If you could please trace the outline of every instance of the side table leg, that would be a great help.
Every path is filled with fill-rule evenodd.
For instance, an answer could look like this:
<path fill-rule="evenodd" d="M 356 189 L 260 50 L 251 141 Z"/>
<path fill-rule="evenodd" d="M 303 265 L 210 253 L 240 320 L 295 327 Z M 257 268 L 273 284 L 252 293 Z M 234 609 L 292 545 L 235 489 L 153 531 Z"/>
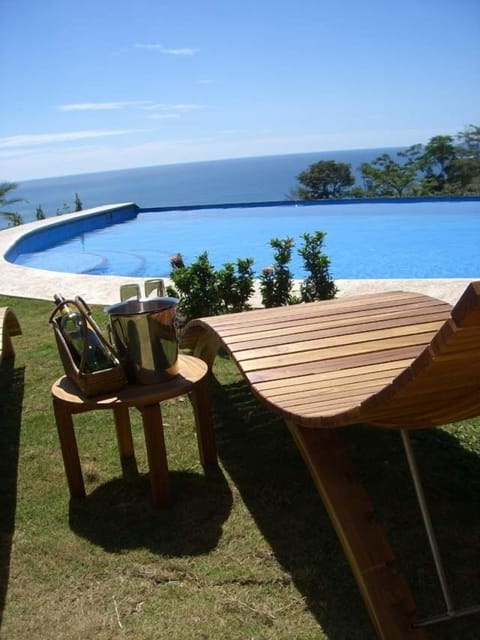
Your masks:
<path fill-rule="evenodd" d="M 157 404 L 139 408 L 142 414 L 148 462 L 149 466 L 150 478 L 153 504 L 158 507 L 165 507 L 171 505 L 170 485 L 162 418 L 160 406 Z"/>
<path fill-rule="evenodd" d="M 65 470 L 71 498 L 83 498 L 86 494 L 77 445 L 71 413 L 65 405 L 53 398 L 53 405 L 56 423 Z"/>
<path fill-rule="evenodd" d="M 117 440 L 120 455 L 120 459 L 123 475 L 130 474 L 138 475 L 136 462 L 128 407 L 121 406 L 113 409 Z"/>
<path fill-rule="evenodd" d="M 207 375 L 195 384 L 191 394 L 191 398 L 195 419 L 198 446 L 200 461 L 203 466 L 217 464 L 217 452 L 214 429 L 210 398 L 210 393 Z"/>

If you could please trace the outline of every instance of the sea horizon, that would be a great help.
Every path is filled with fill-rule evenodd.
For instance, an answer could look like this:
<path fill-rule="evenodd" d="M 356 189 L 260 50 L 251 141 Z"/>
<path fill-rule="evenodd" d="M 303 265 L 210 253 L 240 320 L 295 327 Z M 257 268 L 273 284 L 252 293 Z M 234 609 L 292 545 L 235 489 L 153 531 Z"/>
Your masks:
<path fill-rule="evenodd" d="M 174 206 L 279 201 L 289 199 L 291 191 L 299 187 L 297 175 L 315 162 L 322 160 L 333 160 L 350 164 L 358 185 L 362 183 L 359 168 L 363 162 L 371 162 L 384 152 L 393 156 L 406 147 L 382 147 L 376 148 L 354 149 L 255 156 L 163 164 L 41 178 L 19 181 L 13 197 L 24 199 L 15 206 L 24 223 L 35 220 L 37 207 L 41 207 L 45 216 L 50 217 L 74 209 L 75 195 L 79 196 L 83 209 L 124 202 L 134 202 L 142 207 Z M 6 228 L 8 221 L 0 220 L 0 225 Z"/>
<path fill-rule="evenodd" d="M 147 170 L 162 167 L 184 165 L 198 165 L 208 163 L 215 163 L 242 160 L 281 158 L 295 156 L 304 156 L 322 154 L 338 154 L 375 151 L 386 152 L 392 149 L 395 153 L 407 147 L 403 146 L 391 146 L 389 147 L 356 147 L 348 149 L 329 150 L 319 151 L 293 152 L 278 154 L 262 154 L 247 156 L 237 156 L 189 161 L 166 162 L 164 163 L 140 165 L 128 167 L 112 169 L 104 169 L 96 171 L 83 171 L 75 173 L 58 174 L 36 178 L 26 178 L 12 179 L 11 181 L 18 184 L 29 183 L 47 180 L 54 180 L 64 178 L 68 178 L 83 177 L 88 175 L 107 174 L 118 172 L 126 172 L 136 170 Z"/>

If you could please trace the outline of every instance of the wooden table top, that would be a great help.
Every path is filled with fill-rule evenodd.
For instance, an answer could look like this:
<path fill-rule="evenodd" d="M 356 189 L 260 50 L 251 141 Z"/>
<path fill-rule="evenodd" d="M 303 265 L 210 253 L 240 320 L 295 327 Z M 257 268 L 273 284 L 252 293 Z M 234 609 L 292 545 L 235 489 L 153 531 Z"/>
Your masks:
<path fill-rule="evenodd" d="M 116 406 L 148 406 L 189 392 L 195 384 L 205 376 L 208 370 L 207 365 L 201 360 L 192 356 L 179 354 L 179 374 L 167 381 L 149 385 L 129 385 L 117 391 L 104 395 L 89 397 L 84 396 L 78 388 L 65 375 L 58 379 L 52 386 L 52 396 L 58 400 L 74 407 L 76 411 L 83 410 L 114 408 Z"/>

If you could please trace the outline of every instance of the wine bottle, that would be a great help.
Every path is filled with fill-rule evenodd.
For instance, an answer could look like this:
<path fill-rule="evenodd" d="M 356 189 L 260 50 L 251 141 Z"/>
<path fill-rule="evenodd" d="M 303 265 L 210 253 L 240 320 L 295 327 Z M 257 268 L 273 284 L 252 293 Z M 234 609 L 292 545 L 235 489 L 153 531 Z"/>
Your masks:
<path fill-rule="evenodd" d="M 113 368 L 117 363 L 116 358 L 101 341 L 97 335 L 88 324 L 88 320 L 84 318 L 74 305 L 69 305 L 63 296 L 59 294 L 54 294 L 54 301 L 59 307 L 60 319 L 60 328 L 68 346 L 75 364 L 80 367 L 83 358 L 84 364 L 84 371 L 87 373 Z"/>

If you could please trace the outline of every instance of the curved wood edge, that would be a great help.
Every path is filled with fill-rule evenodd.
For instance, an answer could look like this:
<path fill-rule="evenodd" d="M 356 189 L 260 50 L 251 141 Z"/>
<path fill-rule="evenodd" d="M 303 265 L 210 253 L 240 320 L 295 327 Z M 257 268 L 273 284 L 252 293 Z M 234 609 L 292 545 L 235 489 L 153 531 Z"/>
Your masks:
<path fill-rule="evenodd" d="M 459 421 L 480 415 L 480 280 L 469 284 L 432 340 L 407 368 L 403 371 L 388 385 L 365 401 L 360 407 L 358 421 L 374 426 L 396 429 L 425 429 Z"/>
<path fill-rule="evenodd" d="M 0 335 L 1 339 L 0 364 L 3 357 L 4 358 L 14 357 L 15 353 L 11 337 L 14 336 L 21 335 L 22 331 L 18 320 L 13 310 L 9 307 L 0 307 Z"/>
<path fill-rule="evenodd" d="M 452 318 L 457 326 L 462 327 L 477 325 L 480 325 L 480 280 L 471 282 L 467 287 L 452 311 Z"/>
<path fill-rule="evenodd" d="M 198 319 L 189 322 L 182 332 L 180 340 L 180 348 L 190 350 L 194 356 L 199 358 L 205 362 L 211 371 L 215 358 L 219 350 L 223 343 L 216 332 L 207 324 Z"/>

